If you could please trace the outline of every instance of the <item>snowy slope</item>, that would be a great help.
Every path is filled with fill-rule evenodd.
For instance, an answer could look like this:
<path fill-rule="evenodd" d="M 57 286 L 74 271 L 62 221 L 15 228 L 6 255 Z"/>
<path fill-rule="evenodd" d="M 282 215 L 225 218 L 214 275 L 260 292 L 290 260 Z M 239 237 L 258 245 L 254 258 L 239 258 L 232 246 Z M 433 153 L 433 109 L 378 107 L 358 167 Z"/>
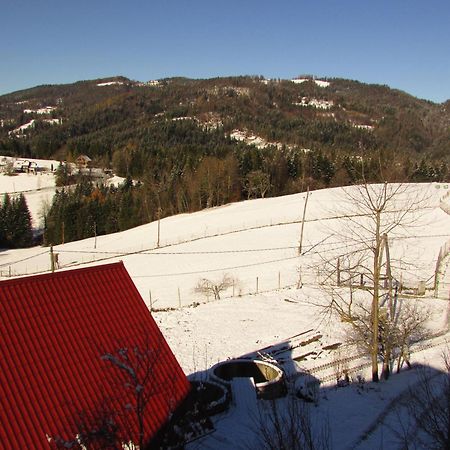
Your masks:
<path fill-rule="evenodd" d="M 292 343 L 295 335 L 311 329 L 322 336 L 316 343 L 295 350 L 297 356 L 314 350 L 298 367 L 310 370 L 323 366 L 315 375 L 329 383 L 333 380 L 333 368 L 323 367 L 337 356 L 322 347 L 342 340 L 346 325 L 336 320 L 326 321 L 317 306 L 326 295 L 318 284 L 323 260 L 333 260 L 353 245 L 344 239 L 352 230 L 342 218 L 354 206 L 347 204 L 341 188 L 313 191 L 308 199 L 301 257 L 298 252 L 302 216 L 307 193 L 276 198 L 253 200 L 162 219 L 160 225 L 160 247 L 156 249 L 158 224 L 154 222 L 123 232 L 61 245 L 54 248 L 59 258 L 60 269 L 123 260 L 144 301 L 155 310 L 153 314 L 181 365 L 188 374 L 200 373 L 219 361 L 257 351 L 285 340 Z M 412 228 L 400 228 L 389 237 L 392 261 L 401 260 L 395 267 L 404 282 L 414 287 L 424 280 L 428 288 L 432 287 L 436 261 L 441 247 L 450 237 L 450 216 L 440 208 L 440 201 L 448 191 L 448 185 L 422 184 L 408 186 L 408 190 L 399 200 L 399 205 L 418 194 L 426 197 L 426 206 L 410 214 Z M 320 393 L 322 400 L 314 413 L 317 418 L 329 416 L 333 448 L 373 448 L 387 442 L 392 436 L 384 429 L 373 425 L 377 415 L 389 400 L 400 394 L 413 379 L 405 375 L 394 382 L 383 384 L 375 388 L 364 387 L 362 393 L 355 387 L 338 391 L 324 383 Z M 49 249 L 39 247 L 30 249 L 7 250 L 0 253 L 0 277 L 17 276 L 50 270 Z M 219 279 L 227 273 L 239 280 L 224 293 L 221 300 L 213 301 L 193 291 L 200 278 Z M 237 428 L 242 422 L 239 411 L 232 408 L 212 441 L 203 441 L 199 448 L 235 448 L 229 433 L 229 426 Z M 448 298 L 433 298 L 433 291 L 419 301 L 432 309 L 430 325 L 434 332 L 447 327 Z M 439 355 L 445 347 L 445 335 L 433 348 L 415 353 L 413 361 L 443 367 Z M 372 429 L 370 445 L 358 441 L 366 429 Z M 363 367 L 360 374 L 368 377 Z M 300 273 L 302 287 L 298 289 Z M 241 431 L 248 435 L 248 428 Z"/>

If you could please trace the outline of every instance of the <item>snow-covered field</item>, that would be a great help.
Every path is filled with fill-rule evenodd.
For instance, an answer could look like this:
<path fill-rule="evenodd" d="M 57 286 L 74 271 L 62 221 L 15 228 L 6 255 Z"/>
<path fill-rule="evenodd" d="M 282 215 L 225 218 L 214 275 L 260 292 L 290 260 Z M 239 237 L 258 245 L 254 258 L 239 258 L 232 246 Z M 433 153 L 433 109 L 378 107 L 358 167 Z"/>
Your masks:
<path fill-rule="evenodd" d="M 350 234 L 356 232 L 345 218 L 352 210 L 357 213 L 357 206 L 349 204 L 341 188 L 310 192 L 306 209 L 301 256 L 298 250 L 306 193 L 276 198 L 253 200 L 163 219 L 160 223 L 160 244 L 158 249 L 158 222 L 150 223 L 128 231 L 61 245 L 54 248 L 59 260 L 59 270 L 122 260 L 146 303 L 154 310 L 153 314 L 177 358 L 188 375 L 205 371 L 216 362 L 246 354 L 278 343 L 308 330 L 322 335 L 318 341 L 292 353 L 292 358 L 310 350 L 316 352 L 293 367 L 311 370 L 335 359 L 337 355 L 323 349 L 326 345 L 341 342 L 345 324 L 336 320 L 328 321 L 320 315 L 317 305 L 327 296 L 317 282 L 324 279 L 323 264 L 347 253 L 354 243 L 347 241 Z M 419 301 L 433 312 L 430 325 L 434 332 L 447 328 L 448 287 L 440 291 L 440 298 L 435 298 L 432 291 L 437 257 L 441 248 L 450 238 L 450 216 L 440 208 L 440 201 L 449 191 L 449 186 L 442 184 L 407 185 L 407 191 L 398 197 L 399 206 L 418 196 L 427 200 L 405 218 L 410 226 L 398 228 L 388 237 L 395 278 L 402 280 L 412 293 L 423 281 L 428 289 Z M 313 409 L 313 418 L 328 417 L 334 448 L 395 448 L 389 440 L 394 436 L 387 426 L 376 425 L 366 441 L 357 442 L 363 433 L 368 430 L 389 402 L 415 381 L 414 371 L 406 372 L 386 383 L 336 389 L 331 384 L 333 373 L 318 370 L 315 376 L 323 380 L 319 405 Z M 49 249 L 38 247 L 30 249 L 0 251 L 0 279 L 50 270 Z M 248 435 L 248 428 L 238 408 L 233 407 L 217 423 L 218 432 L 209 440 L 198 442 L 191 448 L 237 448 L 236 440 Z M 39 202 L 52 188 L 51 181 L 43 176 L 37 186 L 40 175 L 8 177 L 0 175 L 0 192 L 34 191 L 25 193 L 34 218 L 40 208 Z M 205 297 L 193 290 L 200 279 L 219 280 L 226 274 L 235 278 L 234 284 L 224 291 L 220 300 Z M 442 367 L 440 355 L 445 347 L 445 335 L 433 341 L 436 346 L 413 353 L 412 361 Z M 450 275 L 447 271 L 441 278 L 441 284 L 445 287 Z M 367 218 L 355 217 L 355 221 L 366 224 Z M 368 377 L 362 367 L 358 374 Z M 233 437 L 230 437 L 229 427 L 233 427 Z"/>
<path fill-rule="evenodd" d="M 0 196 L 6 193 L 13 195 L 19 193 L 23 193 L 26 199 L 32 218 L 33 227 L 37 228 L 41 227 L 42 217 L 43 211 L 46 205 L 50 205 L 55 191 L 55 178 L 50 169 L 57 169 L 59 162 L 55 160 L 49 160 L 27 159 L 27 161 L 32 161 L 45 170 L 35 173 L 19 173 L 13 176 L 9 176 L 0 171 Z M 15 161 L 11 158 L 5 158 L 5 161 Z"/>

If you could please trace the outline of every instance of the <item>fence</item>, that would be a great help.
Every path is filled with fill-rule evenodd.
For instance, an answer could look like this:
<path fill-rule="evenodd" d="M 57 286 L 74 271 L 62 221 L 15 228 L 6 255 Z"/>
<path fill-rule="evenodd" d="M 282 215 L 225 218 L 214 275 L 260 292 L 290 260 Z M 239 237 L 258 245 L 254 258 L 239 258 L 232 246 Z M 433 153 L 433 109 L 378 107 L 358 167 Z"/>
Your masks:
<path fill-rule="evenodd" d="M 439 290 L 442 283 L 442 278 L 445 274 L 447 268 L 446 265 L 446 258 L 450 253 L 450 238 L 440 249 L 436 264 L 434 284 L 435 297 L 439 297 Z M 440 202 L 440 208 L 445 212 L 450 215 L 450 191 L 443 196 Z"/>
<path fill-rule="evenodd" d="M 219 291 L 219 298 L 217 298 L 214 292 L 214 286 L 218 286 L 221 282 L 221 278 L 214 278 L 209 289 L 196 289 L 197 282 L 204 277 L 199 277 L 195 282 L 190 278 L 189 282 L 183 283 L 181 278 L 178 286 L 175 280 L 171 279 L 167 285 L 160 284 L 148 290 L 144 284 L 140 282 L 139 278 L 135 280 L 136 285 L 149 309 L 156 311 L 163 311 L 218 301 L 226 300 L 250 295 L 267 294 L 281 290 L 300 287 L 301 282 L 298 273 L 294 271 L 288 272 L 276 271 L 272 275 L 237 277 L 231 274 L 222 274 L 222 276 L 229 276 L 231 282 L 224 288 Z"/>
<path fill-rule="evenodd" d="M 440 249 L 436 264 L 434 285 L 435 297 L 439 297 L 439 290 L 441 286 L 439 285 L 443 284 L 443 278 L 445 275 L 447 267 L 446 260 L 450 253 L 450 238 Z"/>
<path fill-rule="evenodd" d="M 440 208 L 445 212 L 450 215 L 450 192 L 449 192 L 444 195 L 440 202 Z"/>

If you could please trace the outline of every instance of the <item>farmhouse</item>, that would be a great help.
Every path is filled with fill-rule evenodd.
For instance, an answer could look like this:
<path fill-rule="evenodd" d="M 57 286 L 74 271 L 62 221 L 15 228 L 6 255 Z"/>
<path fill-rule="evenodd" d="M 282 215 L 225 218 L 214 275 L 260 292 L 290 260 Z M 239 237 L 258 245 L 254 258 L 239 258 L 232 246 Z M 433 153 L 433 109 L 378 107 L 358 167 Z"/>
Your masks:
<path fill-rule="evenodd" d="M 153 438 L 188 393 L 189 383 L 122 263 L 100 266 L 9 280 L 0 282 L 0 444 L 1 450 L 33 449 L 81 448 L 80 436 L 91 431 L 106 430 L 123 442 L 137 442 L 141 431 L 146 444 Z"/>
<path fill-rule="evenodd" d="M 90 162 L 92 161 L 90 157 L 86 155 L 79 155 L 76 159 L 76 164 L 77 168 L 81 169 L 85 169 L 89 167 Z"/>
<path fill-rule="evenodd" d="M 13 166 L 15 172 L 17 172 L 36 173 L 37 172 L 39 168 L 37 162 L 32 160 L 27 160 L 19 159 L 14 161 Z"/>

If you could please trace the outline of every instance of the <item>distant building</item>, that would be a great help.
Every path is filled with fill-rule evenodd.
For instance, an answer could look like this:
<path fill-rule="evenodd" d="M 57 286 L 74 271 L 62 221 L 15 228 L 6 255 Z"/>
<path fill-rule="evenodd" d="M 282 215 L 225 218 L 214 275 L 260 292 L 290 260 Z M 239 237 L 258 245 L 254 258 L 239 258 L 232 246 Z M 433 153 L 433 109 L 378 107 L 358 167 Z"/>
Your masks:
<path fill-rule="evenodd" d="M 14 161 L 13 166 L 15 172 L 35 173 L 41 169 L 38 165 L 36 161 L 29 160 L 23 159 L 19 159 Z"/>
<path fill-rule="evenodd" d="M 122 263 L 112 264 L 9 280 L 0 282 L 0 446 L 2 450 L 34 449 L 45 450 L 56 449 L 59 441 L 61 448 L 81 449 L 75 438 L 80 432 L 80 420 L 84 419 L 86 428 L 98 426 L 99 414 L 108 409 L 117 413 L 110 418 L 119 426 L 120 441 L 127 442 L 138 435 L 139 423 L 136 414 L 136 393 L 147 395 L 148 401 L 143 418 L 146 443 L 155 436 L 187 394 L 191 386 Z M 141 364 L 137 355 L 152 355 Z M 135 379 L 141 380 L 147 373 L 147 381 L 133 385 Z"/>
<path fill-rule="evenodd" d="M 89 167 L 91 161 L 92 161 L 90 157 L 86 155 L 79 155 L 76 159 L 76 164 L 79 169 L 85 169 Z"/>

